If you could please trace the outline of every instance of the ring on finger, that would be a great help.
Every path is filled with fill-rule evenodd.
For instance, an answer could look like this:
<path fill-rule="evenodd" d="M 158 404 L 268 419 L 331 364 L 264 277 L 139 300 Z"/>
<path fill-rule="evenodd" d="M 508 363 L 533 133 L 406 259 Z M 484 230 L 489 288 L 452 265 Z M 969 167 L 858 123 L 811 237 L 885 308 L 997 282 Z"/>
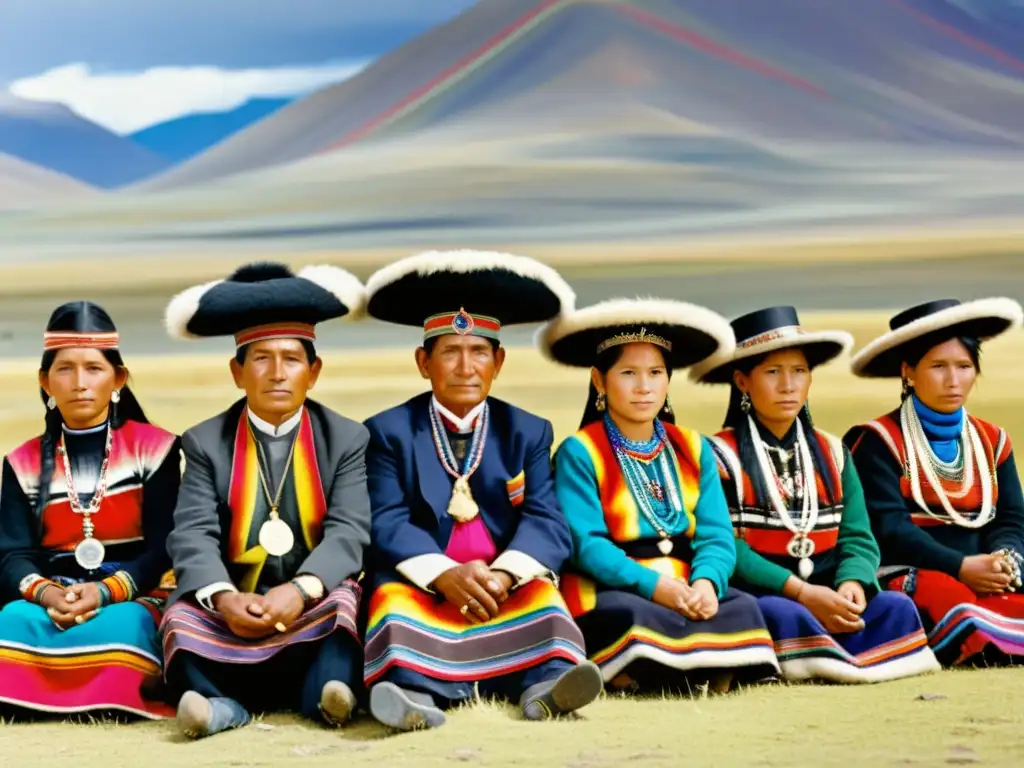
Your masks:
<path fill-rule="evenodd" d="M 464 604 L 460 609 L 460 614 L 465 617 L 468 613 L 470 609 L 469 605 L 468 604 Z"/>

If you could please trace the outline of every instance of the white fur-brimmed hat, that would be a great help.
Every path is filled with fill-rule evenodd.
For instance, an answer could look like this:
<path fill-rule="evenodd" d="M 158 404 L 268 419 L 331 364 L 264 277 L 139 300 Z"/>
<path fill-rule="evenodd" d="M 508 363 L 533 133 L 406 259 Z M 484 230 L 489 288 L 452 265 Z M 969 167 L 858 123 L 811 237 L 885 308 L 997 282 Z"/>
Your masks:
<path fill-rule="evenodd" d="M 537 333 L 537 343 L 546 357 L 561 364 L 578 367 L 591 367 L 602 352 L 615 346 L 631 343 L 650 343 L 660 348 L 668 364 L 674 369 L 686 368 L 721 350 L 733 350 L 734 340 L 732 329 L 724 317 L 702 306 L 674 300 L 637 298 L 609 300 L 564 314 L 550 322 Z"/>
<path fill-rule="evenodd" d="M 996 297 L 963 302 L 956 299 L 942 299 L 914 306 L 894 316 L 889 323 L 890 331 L 872 341 L 851 359 L 851 370 L 856 376 L 864 378 L 889 378 L 900 377 L 904 353 L 909 345 L 916 342 L 933 342 L 932 347 L 953 338 L 966 337 L 984 341 L 1021 326 L 1024 316 L 1020 303 L 1010 298 Z"/>
<path fill-rule="evenodd" d="M 854 342 L 852 335 L 844 331 L 807 331 L 801 326 L 797 311 L 793 306 L 777 306 L 758 310 L 732 320 L 731 326 L 737 341 L 735 350 L 731 353 L 718 353 L 691 370 L 689 377 L 692 381 L 710 384 L 723 384 L 731 382 L 736 362 L 782 350 L 799 348 L 805 353 L 809 366 L 813 368 L 828 362 L 850 349 Z"/>
<path fill-rule="evenodd" d="M 501 326 L 543 322 L 575 307 L 575 293 L 565 280 L 552 268 L 532 258 L 505 253 L 467 250 L 426 252 L 405 258 L 380 269 L 367 280 L 367 312 L 373 318 L 395 324 L 424 327 L 424 339 L 447 334 L 483 336 L 497 340 Z"/>
<path fill-rule="evenodd" d="M 366 294 L 364 286 L 354 275 L 339 267 L 324 265 L 306 267 L 296 274 L 286 265 L 272 262 L 259 262 L 242 266 L 225 279 L 191 287 L 172 298 L 165 311 L 165 326 L 171 338 L 186 339 L 234 335 L 237 347 L 260 340 L 291 338 L 315 341 L 315 324 L 339 317 L 358 318 L 365 310 Z"/>

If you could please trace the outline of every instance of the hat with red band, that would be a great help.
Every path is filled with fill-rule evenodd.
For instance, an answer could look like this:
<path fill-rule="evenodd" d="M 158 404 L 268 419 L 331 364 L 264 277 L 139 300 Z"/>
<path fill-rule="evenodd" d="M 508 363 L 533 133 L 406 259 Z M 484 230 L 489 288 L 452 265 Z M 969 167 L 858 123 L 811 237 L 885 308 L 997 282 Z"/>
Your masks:
<path fill-rule="evenodd" d="M 288 338 L 314 342 L 316 323 L 340 317 L 356 318 L 365 310 L 365 288 L 357 278 L 345 270 L 335 266 L 315 266 L 305 268 L 296 274 L 285 265 L 276 263 L 253 263 L 240 268 L 226 279 L 192 287 L 175 296 L 168 305 L 165 315 L 165 324 L 170 335 L 175 338 L 190 339 L 217 336 L 234 336 L 236 347 L 267 340 Z"/>

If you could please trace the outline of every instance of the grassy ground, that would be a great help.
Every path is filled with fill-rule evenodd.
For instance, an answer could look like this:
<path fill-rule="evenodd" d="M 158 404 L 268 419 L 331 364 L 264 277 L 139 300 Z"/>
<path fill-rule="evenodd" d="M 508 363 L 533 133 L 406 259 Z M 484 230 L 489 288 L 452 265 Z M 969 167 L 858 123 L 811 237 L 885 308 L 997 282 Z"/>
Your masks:
<path fill-rule="evenodd" d="M 368 718 L 338 733 L 277 714 L 245 729 L 190 744 L 167 723 L 82 725 L 8 725 L 0 728 L 0 749 L 4 766 L 34 768 L 44 764 L 74 765 L 79 768 L 154 765 L 168 768 L 214 766 L 412 766 L 419 768 L 466 765 L 500 768 L 515 766 L 554 766 L 576 768 L 703 766 L 832 766 L 855 765 L 894 766 L 981 762 L 990 765 L 1020 765 L 1024 755 L 1024 693 L 1020 670 L 950 671 L 919 678 L 863 687 L 773 685 L 713 698 L 635 699 L 607 697 L 585 709 L 576 721 L 525 723 L 507 706 L 482 703 L 455 712 L 445 727 L 436 731 L 388 736 Z"/>
<path fill-rule="evenodd" d="M 931 765 L 981 762 L 994 765 L 1019 765 L 1024 757 L 1024 671 L 1013 669 L 950 672 L 875 686 L 770 686 L 714 698 L 629 700 L 607 697 L 586 709 L 578 722 L 523 723 L 510 708 L 482 703 L 455 713 L 440 731 L 388 737 L 369 719 L 336 734 L 283 715 L 269 717 L 259 725 L 195 744 L 183 742 L 168 723 L 67 726 L 54 721 L 0 726 L 0 761 L 5 766 L 38 766 L 45 762 L 91 768 L 152 763 L 162 766 L 255 765 L 438 766 L 464 764 L 501 767 L 534 765 L 597 768 L 608 766 L 733 765 Z M 136 390 L 153 420 L 177 432 L 225 407 L 237 394 L 230 382 L 225 357 L 169 357 L 131 360 Z M 315 393 L 320 400 L 359 420 L 423 390 L 409 352 L 325 353 L 325 375 Z M 546 363 L 534 350 L 512 349 L 494 393 L 553 420 L 558 440 L 573 432 L 583 407 L 587 373 Z M 851 377 L 842 361 L 816 372 L 811 404 L 819 426 L 840 434 L 848 427 L 897 405 L 897 382 L 865 382 Z M 1016 362 L 1024 351 L 1024 339 L 1020 335 L 994 342 L 985 349 L 984 374 L 971 402 L 971 410 L 1006 427 L 1012 435 L 1024 435 L 1024 413 L 1019 407 L 1024 372 Z M 7 451 L 40 429 L 42 410 L 34 384 L 34 360 L 0 364 L 0 385 L 6 395 L 0 408 L 0 450 Z M 672 397 L 680 421 L 706 432 L 717 429 L 726 404 L 724 389 L 690 385 L 682 374 L 673 382 Z M 859 346 L 884 329 L 887 314 L 808 315 L 807 326 L 845 328 L 855 334 Z"/>

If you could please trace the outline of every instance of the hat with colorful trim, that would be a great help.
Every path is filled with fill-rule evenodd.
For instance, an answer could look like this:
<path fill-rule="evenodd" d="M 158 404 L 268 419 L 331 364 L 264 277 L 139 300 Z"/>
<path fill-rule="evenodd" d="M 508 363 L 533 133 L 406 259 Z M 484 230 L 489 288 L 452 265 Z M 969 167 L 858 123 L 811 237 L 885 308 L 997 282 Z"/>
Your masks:
<path fill-rule="evenodd" d="M 649 343 L 661 349 L 666 362 L 675 369 L 683 369 L 719 351 L 731 352 L 734 344 L 732 329 L 725 318 L 705 307 L 680 301 L 638 298 L 634 299 L 612 299 L 562 315 L 541 329 L 537 337 L 537 343 L 548 358 L 568 366 L 592 367 L 602 353 L 615 347 L 633 343 Z"/>
<path fill-rule="evenodd" d="M 909 308 L 892 317 L 889 323 L 890 331 L 872 341 L 851 359 L 851 370 L 857 377 L 868 378 L 899 377 L 907 348 L 912 345 L 937 345 L 954 338 L 969 337 L 984 341 L 1021 326 L 1024 321 L 1024 311 L 1016 300 L 1004 297 L 996 297 L 963 302 L 956 299 L 944 299 L 932 301 Z"/>
<path fill-rule="evenodd" d="M 403 325 L 422 327 L 424 341 L 443 335 L 478 336 L 498 341 L 502 326 L 543 322 L 573 308 L 576 294 L 554 269 L 531 258 L 504 253 L 457 250 L 444 252 L 432 251 L 402 259 L 379 270 L 367 280 L 367 313 L 378 320 Z"/>
<path fill-rule="evenodd" d="M 796 308 L 790 306 L 777 306 L 758 310 L 736 318 L 730 323 L 736 338 L 736 349 L 730 353 L 719 353 L 707 359 L 690 371 L 689 377 L 692 381 L 710 384 L 731 383 L 736 362 L 787 349 L 799 349 L 803 351 L 811 368 L 828 362 L 851 348 L 854 342 L 852 335 L 844 331 L 809 331 L 802 328 Z"/>
<path fill-rule="evenodd" d="M 260 262 L 242 266 L 226 279 L 192 287 L 175 296 L 168 305 L 165 314 L 165 325 L 171 337 L 183 339 L 234 335 L 236 347 L 263 340 L 289 338 L 315 342 L 315 325 L 326 320 L 347 316 L 351 319 L 359 317 L 365 310 L 365 288 L 355 276 L 341 268 L 327 265 L 306 267 L 296 274 L 284 264 Z"/>

